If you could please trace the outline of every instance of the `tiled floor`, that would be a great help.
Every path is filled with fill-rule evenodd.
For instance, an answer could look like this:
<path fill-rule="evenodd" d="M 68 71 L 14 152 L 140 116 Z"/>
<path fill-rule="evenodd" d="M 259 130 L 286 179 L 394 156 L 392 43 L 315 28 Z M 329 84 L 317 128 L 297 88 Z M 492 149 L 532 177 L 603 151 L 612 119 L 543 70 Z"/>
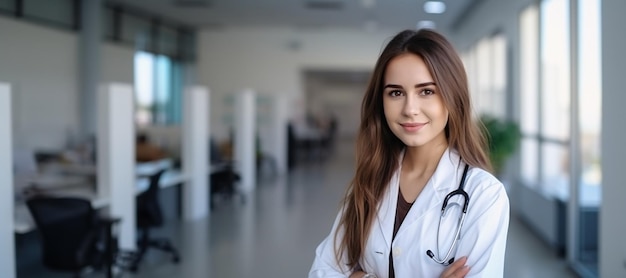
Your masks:
<path fill-rule="evenodd" d="M 151 253 L 136 275 L 126 274 L 122 277 L 148 277 L 152 278 L 167 277 L 185 278 L 204 277 L 306 277 L 313 259 L 314 249 L 328 232 L 337 211 L 340 199 L 353 172 L 352 145 L 342 144 L 332 158 L 323 163 L 308 162 L 300 165 L 288 175 L 283 177 L 261 179 L 256 192 L 243 202 L 220 202 L 209 218 L 193 222 L 171 221 L 161 233 L 169 235 L 182 253 L 182 261 L 176 265 L 169 262 L 168 258 L 156 252 Z M 505 277 L 516 278 L 556 277 L 576 277 L 567 268 L 564 261 L 556 256 L 523 225 L 513 216 L 509 232 L 505 270 Z M 18 270 L 19 277 L 69 277 L 44 271 L 36 258 L 21 264 Z M 87 277 L 103 277 L 95 274 Z"/>

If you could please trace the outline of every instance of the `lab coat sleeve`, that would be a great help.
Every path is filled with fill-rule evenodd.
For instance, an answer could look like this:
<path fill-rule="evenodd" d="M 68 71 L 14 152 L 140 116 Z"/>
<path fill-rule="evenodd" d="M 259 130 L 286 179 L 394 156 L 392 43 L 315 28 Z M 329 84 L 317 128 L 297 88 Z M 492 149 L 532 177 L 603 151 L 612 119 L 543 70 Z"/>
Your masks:
<path fill-rule="evenodd" d="M 503 277 L 505 252 L 506 242 L 509 224 L 509 217 L 510 211 L 509 204 L 509 200 L 503 185 L 493 177 L 480 180 L 487 180 L 481 183 L 470 196 L 470 203 L 466 220 L 463 228 L 463 232 L 459 247 L 456 256 L 458 258 L 464 256 L 468 257 L 467 265 L 471 268 L 466 278 L 477 277 L 487 277 L 492 278 Z"/>
<path fill-rule="evenodd" d="M 343 233 L 342 229 L 338 229 L 342 212 L 340 211 L 336 218 L 330 233 L 316 248 L 314 261 L 309 273 L 309 278 L 331 278 L 348 277 L 352 273 L 351 269 L 347 266 L 345 256 L 342 255 L 341 266 L 337 264 L 335 253 L 335 234 L 338 233 L 337 236 L 338 241 L 341 240 Z"/>

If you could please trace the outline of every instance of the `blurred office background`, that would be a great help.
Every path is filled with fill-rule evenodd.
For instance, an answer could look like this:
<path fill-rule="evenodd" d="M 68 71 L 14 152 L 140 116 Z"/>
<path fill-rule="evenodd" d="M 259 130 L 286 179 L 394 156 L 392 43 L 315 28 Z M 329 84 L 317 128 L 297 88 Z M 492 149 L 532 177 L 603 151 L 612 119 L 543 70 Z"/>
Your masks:
<path fill-rule="evenodd" d="M 159 201 L 165 220 L 153 233 L 170 239 L 182 258 L 177 264 L 163 253 L 149 251 L 137 271 L 120 273 L 124 277 L 306 277 L 314 255 L 314 248 L 329 232 L 343 193 L 354 171 L 354 141 L 360 119 L 360 102 L 376 59 L 389 37 L 406 28 L 435 28 L 453 41 L 465 64 L 477 117 L 486 115 L 517 124 L 521 134 L 520 145 L 498 173 L 510 196 L 512 213 L 505 270 L 507 277 L 626 277 L 626 226 L 621 218 L 626 209 L 622 161 L 625 156 L 623 73 L 625 41 L 624 34 L 626 3 L 622 0 L 265 0 L 0 0 L 0 103 L 11 121 L 0 122 L 4 142 L 0 141 L 0 164 L 11 177 L 0 181 L 11 195 L 0 217 L 1 222 L 16 222 L 0 232 L 0 255 L 1 277 L 68 277 L 43 265 L 41 235 L 24 204 L 29 194 L 85 197 L 99 212 L 107 212 L 114 195 L 98 189 L 103 175 L 95 164 L 117 150 L 114 142 L 103 148 L 100 91 L 112 84 L 126 84 L 131 90 L 132 115 L 121 120 L 131 123 L 129 139 L 120 141 L 135 150 L 134 138 L 141 133 L 163 152 L 155 161 L 135 161 L 127 165 L 152 167 L 155 162 L 169 171 L 161 185 Z M 210 163 L 204 185 L 207 198 L 188 209 L 188 183 L 203 183 L 201 178 L 192 181 L 185 167 L 198 160 Z M 186 124 L 193 101 L 185 102 L 189 88 L 200 88 L 202 117 L 191 123 L 205 127 L 207 133 L 194 133 Z M 225 181 L 210 166 L 234 160 L 237 179 L 226 181 L 226 190 L 211 189 Z M 254 170 L 237 165 L 243 152 L 252 152 Z M 61 177 L 61 185 L 37 186 L 37 177 Z M 101 277 L 102 273 L 86 271 L 86 277 Z M 107 115 L 115 119 L 116 109 L 113 105 Z M 255 145 L 253 149 L 244 147 L 246 138 Z"/>

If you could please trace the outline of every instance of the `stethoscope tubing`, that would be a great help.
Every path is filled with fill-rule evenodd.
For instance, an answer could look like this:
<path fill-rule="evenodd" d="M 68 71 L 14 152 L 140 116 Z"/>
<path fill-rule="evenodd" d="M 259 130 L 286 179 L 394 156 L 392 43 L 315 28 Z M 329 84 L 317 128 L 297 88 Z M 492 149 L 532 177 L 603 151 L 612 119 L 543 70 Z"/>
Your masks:
<path fill-rule="evenodd" d="M 447 265 L 451 264 L 454 260 L 454 258 L 449 260 L 450 256 L 456 245 L 460 237 L 460 232 L 463 226 L 467 212 L 469 201 L 469 197 L 467 193 L 464 189 L 467 173 L 470 165 L 466 164 L 463 172 L 461 180 L 457 189 L 447 194 L 442 205 L 441 214 L 438 225 L 437 232 L 437 246 L 439 246 L 439 233 L 442 221 L 450 198 L 456 195 L 460 195 L 464 197 L 464 202 L 462 212 L 457 230 L 456 230 L 452 245 L 451 246 L 443 259 L 438 259 L 430 249 L 426 252 L 428 256 L 436 262 L 440 264 Z"/>

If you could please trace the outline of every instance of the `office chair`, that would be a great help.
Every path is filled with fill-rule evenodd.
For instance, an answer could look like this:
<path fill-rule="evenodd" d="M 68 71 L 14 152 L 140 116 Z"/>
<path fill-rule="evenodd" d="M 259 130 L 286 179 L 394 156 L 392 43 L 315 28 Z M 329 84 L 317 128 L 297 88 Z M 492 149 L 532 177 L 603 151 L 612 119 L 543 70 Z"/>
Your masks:
<path fill-rule="evenodd" d="M 211 195 L 210 202 L 210 208 L 215 209 L 214 198 L 217 194 L 219 194 L 229 199 L 231 199 L 237 193 L 236 188 L 237 184 L 241 179 L 240 175 L 236 172 L 232 163 L 224 163 L 220 168 L 220 169 L 210 174 L 210 191 Z"/>
<path fill-rule="evenodd" d="M 96 269 L 105 268 L 107 277 L 112 277 L 112 265 L 116 248 L 112 234 L 112 226 L 121 219 L 106 218 L 98 216 L 96 211 L 92 207 L 90 201 L 85 199 L 69 197 L 56 197 L 36 196 L 25 201 L 39 231 L 42 240 L 43 262 L 44 266 L 52 270 L 73 272 L 75 277 L 80 277 L 82 271 L 89 267 Z"/>
<path fill-rule="evenodd" d="M 136 215 L 137 225 L 139 229 L 140 237 L 138 241 L 138 250 L 132 264 L 129 268 L 133 272 L 137 271 L 139 265 L 149 248 L 155 248 L 172 254 L 172 261 L 177 264 L 180 260 L 179 253 L 173 246 L 169 240 L 164 238 L 152 238 L 150 235 L 150 229 L 163 226 L 163 217 L 158 197 L 160 189 L 159 181 L 165 171 L 163 169 L 150 177 L 150 184 L 148 189 L 137 196 L 136 203 Z"/>
<path fill-rule="evenodd" d="M 225 155 L 223 151 L 212 137 L 209 142 L 210 150 L 210 159 L 212 166 L 214 168 L 209 176 L 210 184 L 210 207 L 211 209 L 215 208 L 215 204 L 214 200 L 217 195 L 221 195 L 231 200 L 236 193 L 236 186 L 242 177 L 235 171 L 235 166 L 230 155 Z"/>

